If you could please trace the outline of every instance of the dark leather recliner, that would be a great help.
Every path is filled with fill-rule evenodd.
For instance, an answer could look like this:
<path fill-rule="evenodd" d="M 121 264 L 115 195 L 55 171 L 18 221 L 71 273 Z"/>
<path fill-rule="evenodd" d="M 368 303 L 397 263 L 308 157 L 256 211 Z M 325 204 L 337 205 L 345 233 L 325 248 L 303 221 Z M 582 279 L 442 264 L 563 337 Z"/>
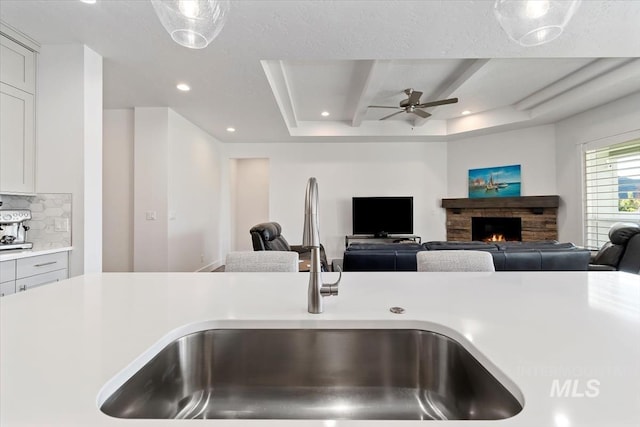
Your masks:
<path fill-rule="evenodd" d="M 250 230 L 252 241 L 254 251 L 263 251 L 267 250 L 278 251 L 290 251 L 297 252 L 302 260 L 310 260 L 311 247 L 299 245 L 290 245 L 281 233 L 282 229 L 279 223 L 275 222 L 267 222 L 255 225 Z M 328 264 L 324 248 L 321 244 L 320 249 L 320 255 L 322 267 L 324 271 L 329 271 Z"/>
<path fill-rule="evenodd" d="M 621 271 L 640 274 L 640 225 L 633 223 L 620 223 L 613 224 L 609 230 L 609 237 L 610 241 L 604 244 L 600 250 L 592 256 L 589 266 L 589 271 Z"/>

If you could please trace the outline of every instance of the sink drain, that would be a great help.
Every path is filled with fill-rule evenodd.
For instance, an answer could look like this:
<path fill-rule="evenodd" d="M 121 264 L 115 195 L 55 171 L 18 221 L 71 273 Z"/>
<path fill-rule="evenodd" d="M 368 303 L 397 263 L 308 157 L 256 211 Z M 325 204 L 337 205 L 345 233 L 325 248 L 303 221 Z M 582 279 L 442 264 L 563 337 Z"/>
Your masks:
<path fill-rule="evenodd" d="M 401 307 L 391 307 L 389 311 L 395 314 L 403 314 L 405 311 L 405 309 Z"/>

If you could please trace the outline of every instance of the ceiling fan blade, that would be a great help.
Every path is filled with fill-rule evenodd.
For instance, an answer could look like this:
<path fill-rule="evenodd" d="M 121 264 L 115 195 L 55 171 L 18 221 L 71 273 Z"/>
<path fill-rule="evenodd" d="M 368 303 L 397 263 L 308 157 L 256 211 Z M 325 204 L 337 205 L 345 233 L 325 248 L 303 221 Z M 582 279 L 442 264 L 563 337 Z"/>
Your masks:
<path fill-rule="evenodd" d="M 423 92 L 417 91 L 412 91 L 407 101 L 409 105 L 418 104 L 419 102 L 420 97 L 422 96 Z"/>
<path fill-rule="evenodd" d="M 394 106 L 383 106 L 371 105 L 367 107 L 370 108 L 386 108 L 401 109 L 400 107 Z"/>
<path fill-rule="evenodd" d="M 426 108 L 449 104 L 457 103 L 458 102 L 458 98 L 451 98 L 449 99 L 441 100 L 420 104 L 415 107 L 419 108 Z"/>
<path fill-rule="evenodd" d="M 378 120 L 385 120 L 396 115 L 401 113 L 404 112 L 403 110 L 401 111 L 399 111 L 391 114 L 380 119 Z"/>
<path fill-rule="evenodd" d="M 431 116 L 431 114 L 427 112 L 416 108 L 416 109 L 413 110 L 413 114 L 414 113 L 423 118 L 427 118 Z"/>

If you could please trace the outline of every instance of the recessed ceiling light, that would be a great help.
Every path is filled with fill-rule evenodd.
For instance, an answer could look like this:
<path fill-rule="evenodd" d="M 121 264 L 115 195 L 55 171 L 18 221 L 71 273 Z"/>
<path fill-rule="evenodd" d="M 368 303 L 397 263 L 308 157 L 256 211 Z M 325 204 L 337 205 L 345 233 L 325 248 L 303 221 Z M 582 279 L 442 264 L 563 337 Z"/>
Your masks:
<path fill-rule="evenodd" d="M 97 0 L 79 0 L 82 2 L 88 4 L 95 4 Z"/>
<path fill-rule="evenodd" d="M 324 111 L 320 114 L 324 117 L 326 117 L 330 115 L 330 113 L 326 111 Z"/>
<path fill-rule="evenodd" d="M 177 85 L 176 88 L 181 91 L 188 91 L 190 90 L 190 86 L 184 83 L 181 83 Z"/>
<path fill-rule="evenodd" d="M 226 130 L 228 131 L 226 132 L 235 132 L 236 130 L 236 129 L 232 127 L 228 127 Z"/>
<path fill-rule="evenodd" d="M 467 110 L 463 110 L 461 114 L 463 115 L 467 115 L 471 114 L 471 111 Z"/>

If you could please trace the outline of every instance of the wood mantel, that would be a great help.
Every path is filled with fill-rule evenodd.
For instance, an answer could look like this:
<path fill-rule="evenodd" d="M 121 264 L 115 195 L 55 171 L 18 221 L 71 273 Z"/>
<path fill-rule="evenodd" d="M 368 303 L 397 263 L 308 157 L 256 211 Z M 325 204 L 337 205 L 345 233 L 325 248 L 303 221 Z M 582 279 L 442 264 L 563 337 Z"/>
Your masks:
<path fill-rule="evenodd" d="M 535 196 L 507 197 L 501 198 L 497 197 L 491 198 L 462 198 L 442 199 L 442 207 L 445 208 L 555 208 L 559 207 L 559 196 L 554 195 L 548 196 Z"/>
<path fill-rule="evenodd" d="M 471 226 L 473 217 L 518 217 L 522 219 L 522 241 L 556 240 L 558 236 L 557 225 L 557 215 L 560 199 L 556 194 L 549 196 L 533 196 L 494 198 L 471 198 L 442 199 L 442 207 L 446 208 L 447 216 L 446 222 L 447 234 L 447 240 L 468 241 L 472 238 Z"/>

